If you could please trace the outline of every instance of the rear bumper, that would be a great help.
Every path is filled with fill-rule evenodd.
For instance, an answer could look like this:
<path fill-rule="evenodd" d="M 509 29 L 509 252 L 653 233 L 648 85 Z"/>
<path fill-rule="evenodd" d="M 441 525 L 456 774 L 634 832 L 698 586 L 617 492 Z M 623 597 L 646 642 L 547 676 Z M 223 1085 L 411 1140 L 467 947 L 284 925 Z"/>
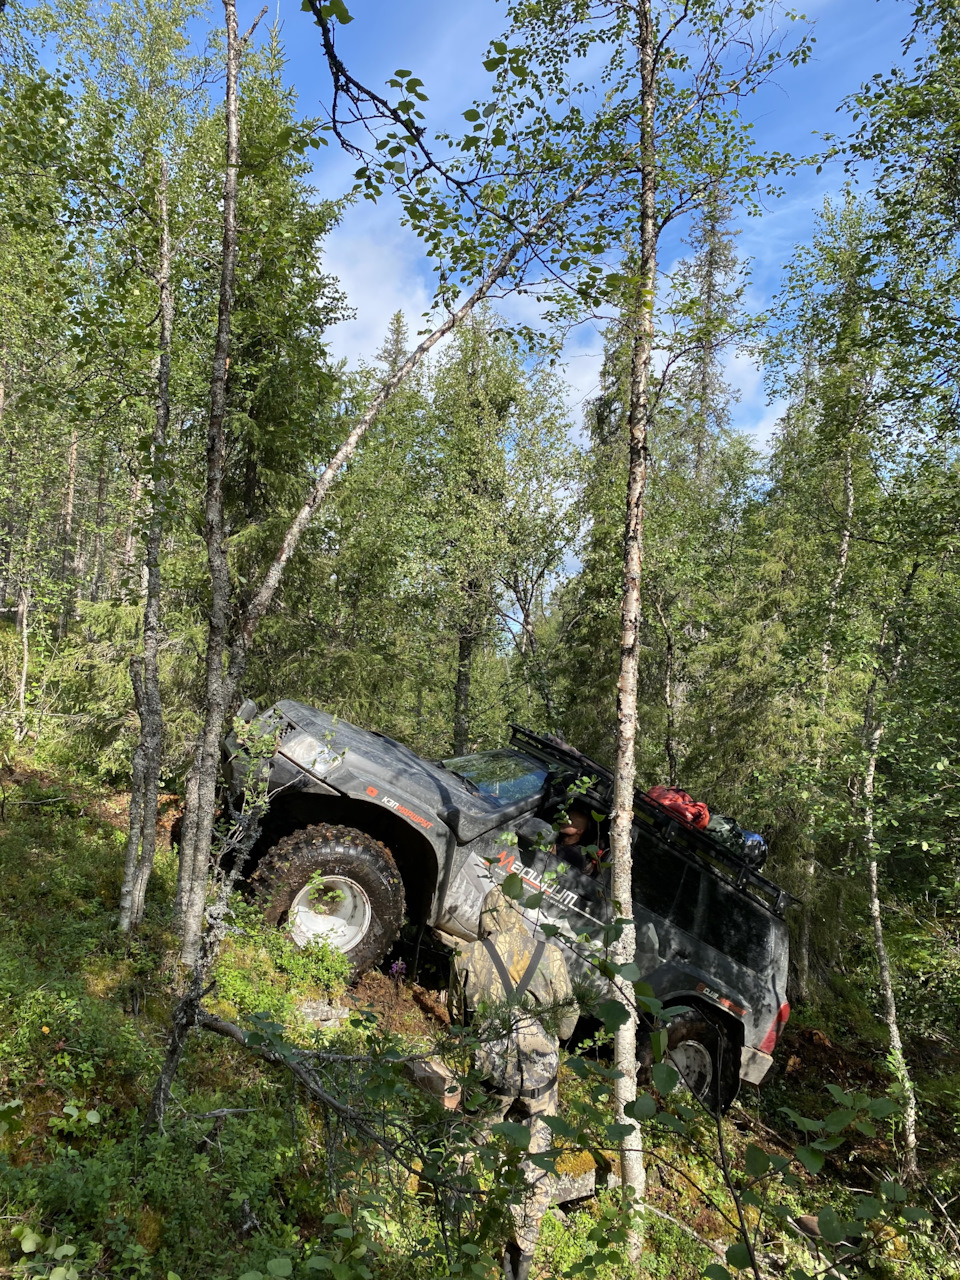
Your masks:
<path fill-rule="evenodd" d="M 744 1046 L 741 1053 L 740 1078 L 750 1083 L 759 1084 L 765 1079 L 773 1064 L 772 1056 L 757 1049 Z"/>

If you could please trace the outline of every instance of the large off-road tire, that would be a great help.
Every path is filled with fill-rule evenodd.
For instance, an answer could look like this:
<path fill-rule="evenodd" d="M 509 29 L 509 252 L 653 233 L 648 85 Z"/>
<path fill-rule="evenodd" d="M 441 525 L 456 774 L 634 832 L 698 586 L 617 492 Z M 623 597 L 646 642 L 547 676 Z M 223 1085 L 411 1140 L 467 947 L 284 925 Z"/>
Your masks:
<path fill-rule="evenodd" d="M 320 824 L 300 829 L 280 841 L 264 855 L 250 881 L 267 923 L 288 929 L 295 943 L 304 946 L 321 937 L 343 952 L 351 962 L 355 979 L 380 961 L 398 936 L 404 915 L 404 889 L 391 852 L 384 844 L 353 828 Z"/>
<path fill-rule="evenodd" d="M 663 1058 L 679 1071 L 681 1078 L 678 1088 L 687 1088 L 713 1113 L 725 1114 L 736 1098 L 740 1087 L 740 1051 L 731 1036 L 726 1033 L 724 1026 L 699 1009 L 692 1009 L 673 1018 L 667 1025 L 667 1050 Z M 643 1035 L 638 1046 L 639 1077 L 648 1081 L 653 1060 L 650 1037 Z"/>

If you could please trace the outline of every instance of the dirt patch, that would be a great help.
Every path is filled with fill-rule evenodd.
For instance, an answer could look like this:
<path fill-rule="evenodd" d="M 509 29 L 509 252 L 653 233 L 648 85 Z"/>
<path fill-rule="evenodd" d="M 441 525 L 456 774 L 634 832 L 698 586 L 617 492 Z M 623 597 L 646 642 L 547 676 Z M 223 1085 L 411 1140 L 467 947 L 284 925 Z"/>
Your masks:
<path fill-rule="evenodd" d="M 784 1064 L 782 1073 L 795 1085 L 822 1088 L 831 1082 L 846 1091 L 860 1091 L 873 1094 L 884 1091 L 889 1083 L 889 1075 L 881 1056 L 867 1056 L 850 1045 L 835 1045 L 823 1031 L 813 1028 L 801 1028 L 795 1031 L 787 1031 L 780 1042 L 779 1053 Z"/>
<path fill-rule="evenodd" d="M 414 1037 L 434 1037 L 441 1026 L 448 1021 L 443 1002 L 443 993 L 429 991 L 414 983 L 397 982 L 384 973 L 373 971 L 366 974 L 345 997 L 345 1003 L 357 1008 L 369 1008 L 374 1012 L 380 1025 L 391 1033 Z"/>

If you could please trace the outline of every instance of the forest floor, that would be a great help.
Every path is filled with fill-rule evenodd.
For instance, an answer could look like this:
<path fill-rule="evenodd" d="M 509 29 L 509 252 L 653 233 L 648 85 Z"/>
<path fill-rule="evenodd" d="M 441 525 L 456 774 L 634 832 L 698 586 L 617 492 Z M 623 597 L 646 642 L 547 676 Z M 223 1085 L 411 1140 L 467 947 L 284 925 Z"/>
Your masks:
<path fill-rule="evenodd" d="M 454 1274 L 439 1267 L 443 1242 L 433 1209 L 411 1185 L 378 1182 L 378 1157 L 351 1150 L 345 1134 L 305 1101 L 281 1074 L 216 1036 L 194 1035 L 183 1063 L 165 1133 L 141 1137 L 142 1119 L 159 1066 L 178 978 L 168 920 L 176 867 L 168 849 L 160 855 L 144 929 L 129 941 L 116 934 L 116 912 L 125 833 L 126 799 L 23 762 L 0 773 L 0 1274 L 67 1277 L 68 1262 L 80 1276 L 215 1278 L 307 1274 L 318 1241 L 331 1238 L 330 1209 L 366 1224 L 372 1243 L 368 1267 L 376 1280 Z M 295 1036 L 313 1034 L 300 1011 L 311 1001 L 340 1002 L 372 1019 L 377 1033 L 419 1048 L 430 1045 L 447 1023 L 439 959 L 426 950 L 418 983 L 377 970 L 345 993 L 334 966 L 310 965 L 240 909 L 240 929 L 226 943 L 210 1008 L 239 1023 L 265 1008 Z M 878 1096 L 891 1090 L 882 1040 L 869 1010 L 840 1001 L 806 1011 L 791 1024 L 778 1049 L 776 1077 L 761 1089 L 746 1089 L 721 1128 L 728 1160 L 740 1169 L 748 1143 L 786 1157 L 803 1138 L 788 1115 L 823 1116 L 832 1106 L 826 1086 Z M 707 1117 L 692 1136 L 653 1130 L 646 1137 L 650 1207 L 640 1273 L 669 1280 L 693 1280 L 734 1241 L 733 1211 L 714 1151 L 715 1129 Z M 958 1194 L 960 1107 L 943 1082 L 960 1076 L 960 1048 L 933 1044 L 923 1054 L 919 1038 L 913 1045 L 921 1091 L 921 1151 L 927 1182 L 921 1202 Z M 782 1194 L 793 1222 L 889 1181 L 897 1166 L 896 1129 L 883 1124 L 830 1152 L 818 1178 L 801 1170 Z M 886 1232 L 866 1273 L 876 1277 L 960 1276 L 943 1247 L 953 1229 L 934 1219 Z M 597 1198 L 551 1214 L 544 1222 L 536 1279 L 565 1275 L 583 1261 L 611 1194 L 601 1190 Z M 772 1217 L 759 1231 L 768 1275 L 787 1274 L 794 1265 L 817 1272 L 816 1246 Z M 368 1033 L 350 1020 L 327 1042 L 355 1053 Z M 566 1066 L 561 1075 L 562 1105 L 577 1097 L 578 1077 Z M 603 1156 L 571 1153 L 568 1172 L 584 1173 Z M 361 1280 L 360 1264 L 341 1261 L 335 1280 Z M 607 1265 L 595 1272 L 601 1280 L 614 1280 L 622 1273 Z M 167 830 L 174 815 L 170 801 L 163 808 Z"/>

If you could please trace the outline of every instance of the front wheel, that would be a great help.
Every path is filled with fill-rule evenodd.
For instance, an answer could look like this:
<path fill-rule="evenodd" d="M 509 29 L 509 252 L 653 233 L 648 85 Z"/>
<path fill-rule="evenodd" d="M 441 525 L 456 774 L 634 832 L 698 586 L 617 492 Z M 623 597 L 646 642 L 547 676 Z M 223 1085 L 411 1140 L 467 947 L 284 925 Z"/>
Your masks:
<path fill-rule="evenodd" d="M 736 1099 L 740 1086 L 740 1052 L 722 1025 L 717 1024 L 698 1008 L 672 1018 L 667 1025 L 667 1045 L 664 1059 L 676 1068 L 680 1076 L 679 1088 L 687 1088 L 710 1112 L 724 1114 Z M 652 1047 L 648 1036 L 643 1039 L 638 1052 L 641 1074 L 648 1077 L 653 1061 Z"/>
<path fill-rule="evenodd" d="M 295 944 L 304 948 L 321 939 L 343 953 L 351 962 L 355 979 L 379 962 L 396 939 L 402 924 L 405 906 L 403 885 L 388 847 L 357 829 L 318 824 L 296 831 L 279 842 L 265 854 L 251 878 L 256 898 L 268 924 L 287 928 Z"/>

